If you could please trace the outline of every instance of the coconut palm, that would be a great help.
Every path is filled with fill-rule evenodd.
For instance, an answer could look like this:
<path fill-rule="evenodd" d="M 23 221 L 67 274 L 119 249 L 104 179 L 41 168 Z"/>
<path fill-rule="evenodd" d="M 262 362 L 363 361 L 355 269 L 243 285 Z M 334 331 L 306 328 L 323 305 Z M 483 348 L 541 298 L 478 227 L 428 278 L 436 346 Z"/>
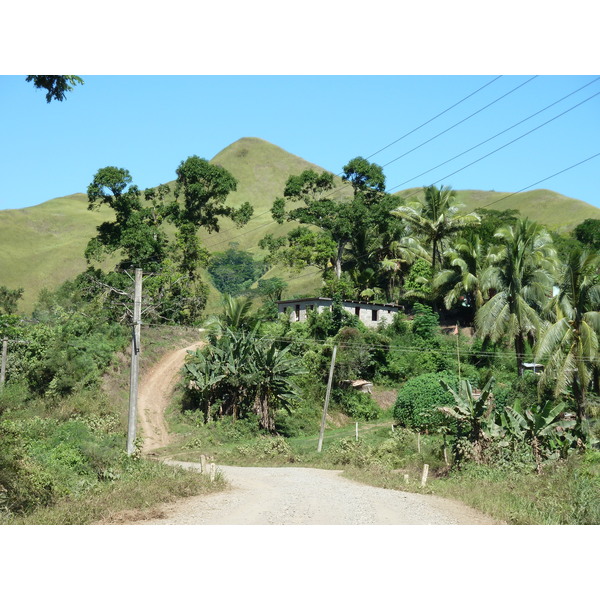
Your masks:
<path fill-rule="evenodd" d="M 583 427 L 586 405 L 586 393 L 590 384 L 593 361 L 597 361 L 599 354 L 600 320 L 600 285 L 598 281 L 598 271 L 600 267 L 600 255 L 592 251 L 575 248 L 570 253 L 564 269 L 558 295 L 552 299 L 550 307 L 557 317 L 556 322 L 546 328 L 537 350 L 536 361 L 548 361 L 540 383 L 554 382 L 554 391 L 557 396 L 565 392 L 571 387 L 577 406 L 577 420 L 579 433 L 585 435 Z"/>
<path fill-rule="evenodd" d="M 456 201 L 456 192 L 449 187 L 442 186 L 438 188 L 432 185 L 425 188 L 424 197 L 414 202 L 410 202 L 393 210 L 392 214 L 403 219 L 408 223 L 414 237 L 421 239 L 422 243 L 430 249 L 431 262 L 434 275 L 438 266 L 441 262 L 445 242 L 469 225 L 477 224 L 481 221 L 475 213 L 465 214 L 458 214 L 459 209 L 463 206 Z"/>
<path fill-rule="evenodd" d="M 487 258 L 489 265 L 482 275 L 481 289 L 493 296 L 479 310 L 476 315 L 476 327 L 482 335 L 495 343 L 506 337 L 514 343 L 518 374 L 522 375 L 526 340 L 535 341 L 537 332 L 542 327 L 541 311 L 551 291 L 557 262 L 556 254 L 550 235 L 538 224 L 525 219 L 512 226 L 502 227 L 494 234 L 499 244 L 491 249 Z"/>
<path fill-rule="evenodd" d="M 438 272 L 434 278 L 433 285 L 435 290 L 444 295 L 445 308 L 450 309 L 462 300 L 466 305 L 471 306 L 473 310 L 478 310 L 484 304 L 484 298 L 480 283 L 484 260 L 482 244 L 478 234 L 472 232 L 469 234 L 456 240 L 454 247 L 448 250 L 445 254 L 448 267 Z"/>

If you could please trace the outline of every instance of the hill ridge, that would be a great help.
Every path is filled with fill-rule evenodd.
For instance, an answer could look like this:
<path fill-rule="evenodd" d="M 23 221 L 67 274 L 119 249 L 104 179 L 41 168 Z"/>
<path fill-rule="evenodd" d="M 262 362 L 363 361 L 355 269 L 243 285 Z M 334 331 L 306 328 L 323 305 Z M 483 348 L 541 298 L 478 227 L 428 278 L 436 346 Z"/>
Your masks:
<path fill-rule="evenodd" d="M 95 235 L 97 226 L 112 217 L 112 211 L 107 206 L 98 211 L 88 211 L 86 193 L 76 193 L 51 199 L 31 207 L 0 210 L 0 234 L 3 250 L 0 254 L 0 284 L 12 288 L 25 287 L 25 294 L 19 308 L 23 311 L 31 310 L 42 287 L 53 288 L 84 270 L 87 266 L 83 254 L 87 241 Z M 220 232 L 211 234 L 201 233 L 202 240 L 211 252 L 227 249 L 231 241 L 240 242 L 240 248 L 262 255 L 257 242 L 267 233 L 283 234 L 295 225 L 291 224 L 279 225 L 273 221 L 270 212 L 273 200 L 282 193 L 288 177 L 309 168 L 321 172 L 327 170 L 261 138 L 246 135 L 231 143 L 213 157 L 210 162 L 225 167 L 238 181 L 237 190 L 228 197 L 227 204 L 237 206 L 247 201 L 254 206 L 254 217 L 244 228 L 237 228 L 225 218 Z M 538 221 L 549 228 L 564 232 L 588 218 L 600 218 L 600 209 L 582 201 L 545 189 L 521 192 L 516 194 L 477 190 L 456 190 L 458 198 L 470 211 L 487 206 L 498 211 L 516 207 L 522 214 Z M 289 293 L 309 291 L 320 284 L 317 276 L 290 281 Z M 274 268 L 266 276 L 290 279 L 290 273 L 282 268 Z M 419 188 L 395 192 L 399 197 Z"/>

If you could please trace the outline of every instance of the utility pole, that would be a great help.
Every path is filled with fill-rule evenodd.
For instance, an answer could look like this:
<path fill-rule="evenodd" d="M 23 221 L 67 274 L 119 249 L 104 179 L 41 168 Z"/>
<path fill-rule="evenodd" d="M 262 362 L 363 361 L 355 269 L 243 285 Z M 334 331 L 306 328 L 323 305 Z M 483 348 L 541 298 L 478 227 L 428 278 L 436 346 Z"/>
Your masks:
<path fill-rule="evenodd" d="M 8 339 L 5 336 L 2 341 L 2 353 L 0 373 L 0 389 L 2 389 L 4 385 L 5 381 L 7 354 Z"/>
<path fill-rule="evenodd" d="M 337 350 L 337 345 L 334 345 L 333 351 L 326 394 L 321 425 L 317 451 L 320 452 L 322 451 L 323 440 L 326 421 L 326 418 L 331 390 L 333 373 L 334 369 L 335 362 Z"/>
<path fill-rule="evenodd" d="M 140 335 L 141 307 L 142 281 L 142 269 L 135 269 L 134 300 L 132 335 L 131 358 L 130 387 L 128 424 L 127 451 L 127 455 L 132 455 L 135 450 L 138 387 L 139 371 Z"/>

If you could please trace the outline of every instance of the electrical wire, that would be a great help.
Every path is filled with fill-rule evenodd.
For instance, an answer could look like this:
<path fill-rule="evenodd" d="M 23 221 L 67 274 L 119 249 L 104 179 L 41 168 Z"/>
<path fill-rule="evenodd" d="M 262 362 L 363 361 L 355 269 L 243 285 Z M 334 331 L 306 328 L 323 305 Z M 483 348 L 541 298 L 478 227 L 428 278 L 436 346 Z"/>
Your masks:
<path fill-rule="evenodd" d="M 503 149 L 536 131 L 568 113 L 576 108 L 598 96 L 600 92 L 598 92 L 541 124 L 490 152 L 455 171 L 433 182 L 431 185 L 434 185 L 458 173 Z M 418 193 L 418 191 L 412 193 L 404 198 L 407 198 Z M 389 191 L 398 187 L 402 184 L 392 187 Z"/>
<path fill-rule="evenodd" d="M 444 349 L 432 347 L 426 348 L 419 346 L 406 346 L 391 344 L 359 344 L 336 341 L 332 340 L 304 339 L 291 339 L 288 337 L 276 337 L 261 335 L 255 335 L 246 332 L 245 336 L 253 340 L 275 343 L 280 343 L 319 347 L 323 347 L 337 345 L 339 349 L 358 350 L 379 350 L 392 351 L 402 354 L 421 353 L 425 351 L 432 351 L 445 356 L 456 356 L 456 349 Z M 502 358 L 511 359 L 515 357 L 515 352 L 501 351 L 472 350 L 461 348 L 459 356 L 481 358 Z M 236 337 L 234 332 L 227 331 L 218 333 L 221 336 Z M 149 327 L 158 327 L 177 328 L 176 326 L 158 325 L 149 324 L 142 326 Z M 583 362 L 597 363 L 597 359 L 591 359 L 581 358 Z M 530 355 L 533 353 L 525 353 Z"/>
<path fill-rule="evenodd" d="M 367 160 L 380 153 L 407 137 L 451 110 L 476 94 L 501 78 L 501 74 L 483 85 L 460 100 L 405 134 L 366 157 Z M 481 109 L 470 115 L 458 123 L 449 128 L 447 131 L 455 127 L 498 101 L 524 85 L 533 79 L 538 76 L 534 76 L 528 80 Z M 254 215 L 250 220 L 253 220 L 269 213 L 270 210 Z M 337 192 L 350 186 L 350 184 L 346 184 L 332 191 L 331 193 Z M 237 228 L 233 227 L 218 233 L 226 233 Z M 211 246 L 206 246 L 207 248 L 216 246 L 221 244 L 221 241 Z M 257 229 L 271 224 L 271 223 L 260 225 Z M 445 133 L 445 131 L 435 136 L 436 138 Z M 338 178 L 342 176 L 343 172 L 337 174 Z M 256 231 L 254 229 L 249 231 Z"/>
<path fill-rule="evenodd" d="M 404 185 L 412 180 L 440 167 L 486 143 L 532 118 L 545 111 L 600 79 L 600 77 L 598 77 L 583 86 L 527 117 L 474 146 L 426 171 L 387 190 L 389 192 Z M 600 91 L 550 119 L 512 140 L 470 163 L 453 172 L 439 179 L 431 184 L 433 185 L 475 164 L 510 145 L 518 141 L 566 114 L 600 94 Z M 383 165 L 384 167 L 389 165 L 440 136 L 474 116 L 531 81 L 538 76 L 534 76 L 520 84 L 511 90 L 475 112 L 419 145 L 413 148 L 402 155 Z M 236 239 L 259 229 L 272 225 L 272 222 L 267 222 L 253 229 L 241 233 L 229 239 Z M 405 199 L 409 198 L 419 193 L 420 189 L 406 196 Z M 206 246 L 207 249 L 220 245 L 223 242 L 218 242 L 214 244 Z M 331 193 L 338 192 L 345 187 L 349 187 L 349 183 L 347 185 L 332 191 Z M 427 122 L 429 122 L 452 108 L 449 108 Z M 266 214 L 271 211 L 266 211 L 256 216 L 257 218 Z M 549 177 L 549 178 L 561 173 L 561 172 Z M 399 138 L 397 141 L 404 138 Z M 500 199 L 494 202 L 500 201 Z"/>
<path fill-rule="evenodd" d="M 529 120 L 568 98 L 597 81 L 600 80 L 600 77 L 598 77 L 583 86 L 550 104 L 542 109 L 532 114 L 527 117 L 494 135 L 464 151 L 441 163 L 399 184 L 395 187 L 405 186 L 404 185 L 456 159 L 503 134 Z"/>

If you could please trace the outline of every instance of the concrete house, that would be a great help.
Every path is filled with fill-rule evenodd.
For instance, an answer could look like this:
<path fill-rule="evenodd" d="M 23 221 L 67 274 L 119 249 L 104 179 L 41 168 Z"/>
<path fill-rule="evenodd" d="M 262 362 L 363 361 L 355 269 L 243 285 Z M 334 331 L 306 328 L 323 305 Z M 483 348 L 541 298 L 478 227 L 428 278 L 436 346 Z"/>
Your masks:
<path fill-rule="evenodd" d="M 400 306 L 393 304 L 382 304 L 363 301 L 343 301 L 342 306 L 346 311 L 359 317 L 360 321 L 368 327 L 377 327 L 380 323 L 391 324 L 395 314 L 401 310 Z M 308 310 L 315 310 L 320 313 L 326 310 L 331 311 L 333 303 L 332 298 L 318 298 L 308 298 L 294 299 L 278 301 L 278 313 L 284 313 L 289 310 L 290 316 L 290 320 L 301 322 L 306 321 Z"/>

